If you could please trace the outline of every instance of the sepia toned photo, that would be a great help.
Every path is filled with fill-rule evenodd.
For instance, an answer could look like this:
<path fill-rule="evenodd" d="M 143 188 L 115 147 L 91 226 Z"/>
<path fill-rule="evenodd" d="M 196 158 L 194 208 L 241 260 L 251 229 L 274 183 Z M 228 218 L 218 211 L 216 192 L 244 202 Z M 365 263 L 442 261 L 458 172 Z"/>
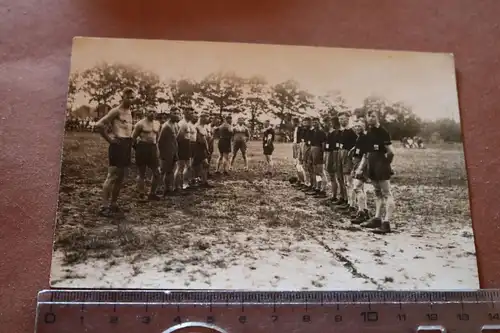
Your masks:
<path fill-rule="evenodd" d="M 230 43 L 91 38 L 74 38 L 66 110 L 59 195 L 51 273 L 51 286 L 61 288 L 245 289 L 258 290 L 307 290 L 476 289 L 479 285 L 453 54 Z"/>

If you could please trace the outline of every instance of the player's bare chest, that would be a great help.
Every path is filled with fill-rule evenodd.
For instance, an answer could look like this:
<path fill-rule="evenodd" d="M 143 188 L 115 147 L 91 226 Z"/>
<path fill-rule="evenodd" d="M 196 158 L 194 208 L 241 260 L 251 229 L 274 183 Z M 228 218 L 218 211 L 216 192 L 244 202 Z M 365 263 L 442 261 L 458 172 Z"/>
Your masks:
<path fill-rule="evenodd" d="M 115 122 L 121 127 L 127 127 L 132 126 L 133 121 L 132 116 L 130 112 L 120 112 L 116 118 L 115 117 Z"/>

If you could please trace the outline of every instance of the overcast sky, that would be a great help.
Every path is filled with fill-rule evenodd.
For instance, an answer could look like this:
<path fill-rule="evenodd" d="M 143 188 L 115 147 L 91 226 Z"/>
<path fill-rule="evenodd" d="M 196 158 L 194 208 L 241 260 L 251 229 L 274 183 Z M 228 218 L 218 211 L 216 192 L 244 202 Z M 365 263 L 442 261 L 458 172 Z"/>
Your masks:
<path fill-rule="evenodd" d="M 305 89 L 317 95 L 321 95 L 333 90 L 340 90 L 350 108 L 360 107 L 364 98 L 370 95 L 381 95 L 391 102 L 403 101 L 412 107 L 415 114 L 424 119 L 452 118 L 458 121 L 459 117 L 454 61 L 452 54 L 329 48 L 248 44 L 119 39 L 77 38 L 74 41 L 71 64 L 71 71 L 80 71 L 90 68 L 103 61 L 138 65 L 147 70 L 155 71 L 164 80 L 183 77 L 198 80 L 215 71 L 230 71 L 244 77 L 259 75 L 264 76 L 271 85 L 290 79 L 295 79 Z M 77 97 L 76 103 L 83 102 Z"/>

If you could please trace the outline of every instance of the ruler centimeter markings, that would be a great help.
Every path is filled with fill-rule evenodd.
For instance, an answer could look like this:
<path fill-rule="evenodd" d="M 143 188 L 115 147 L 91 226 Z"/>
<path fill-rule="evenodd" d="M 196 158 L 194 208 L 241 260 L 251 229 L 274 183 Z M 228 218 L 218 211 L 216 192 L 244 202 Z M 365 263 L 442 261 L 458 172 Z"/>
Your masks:
<path fill-rule="evenodd" d="M 494 306 L 500 302 L 500 293 L 496 290 L 458 291 L 389 291 L 269 292 L 233 291 L 171 291 L 49 290 L 40 292 L 38 296 L 36 323 L 36 333 L 90 332 L 191 333 L 269 333 L 273 332 L 322 333 L 342 331 L 353 332 L 389 333 L 394 332 L 449 333 L 500 333 L 500 314 Z"/>

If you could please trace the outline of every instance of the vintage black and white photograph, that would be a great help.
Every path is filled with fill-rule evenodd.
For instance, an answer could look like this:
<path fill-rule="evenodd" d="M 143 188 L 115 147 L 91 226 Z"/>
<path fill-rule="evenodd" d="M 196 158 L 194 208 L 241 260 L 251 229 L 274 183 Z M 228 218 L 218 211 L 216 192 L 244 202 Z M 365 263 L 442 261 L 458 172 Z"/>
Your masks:
<path fill-rule="evenodd" d="M 440 53 L 208 42 L 89 38 L 74 38 L 66 109 L 60 183 L 51 274 L 51 287 L 65 288 L 244 289 L 259 290 L 310 290 L 479 289 L 478 275 L 453 55 Z"/>

